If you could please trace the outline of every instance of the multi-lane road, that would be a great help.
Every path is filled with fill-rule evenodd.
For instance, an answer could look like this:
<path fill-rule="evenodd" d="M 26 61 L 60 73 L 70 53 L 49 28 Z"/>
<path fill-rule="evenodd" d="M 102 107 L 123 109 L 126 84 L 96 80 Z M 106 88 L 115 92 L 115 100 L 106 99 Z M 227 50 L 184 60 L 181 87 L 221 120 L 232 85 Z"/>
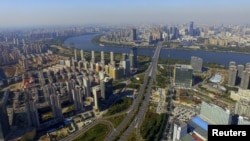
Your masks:
<path fill-rule="evenodd" d="M 114 130 L 113 124 L 109 121 L 100 119 L 98 119 L 96 120 L 90 124 L 87 125 L 83 128 L 79 130 L 78 130 L 72 134 L 71 134 L 68 136 L 60 140 L 61 141 L 70 141 L 77 138 L 78 137 L 80 137 L 82 135 L 91 128 L 98 124 L 102 124 L 101 123 L 106 125 L 108 126 L 110 131 Z"/>
<path fill-rule="evenodd" d="M 151 95 L 150 90 L 151 92 L 151 86 L 153 82 L 155 76 L 155 72 L 157 67 L 157 64 L 160 52 L 162 45 L 162 43 L 159 43 L 152 58 L 152 61 L 147 70 L 144 77 L 144 82 L 141 86 L 138 94 L 132 105 L 128 111 L 127 113 L 129 113 L 127 115 L 121 123 L 110 135 L 105 138 L 105 141 L 111 141 L 118 137 L 121 140 L 123 140 L 131 133 L 132 129 L 136 127 L 139 128 L 141 124 L 146 111 L 149 100 Z M 146 89 L 146 93 L 144 96 L 145 91 Z M 126 129 L 127 125 L 129 127 Z M 122 132 L 125 130 L 125 131 L 123 134 Z M 129 122 L 133 121 L 132 122 L 132 123 Z"/>

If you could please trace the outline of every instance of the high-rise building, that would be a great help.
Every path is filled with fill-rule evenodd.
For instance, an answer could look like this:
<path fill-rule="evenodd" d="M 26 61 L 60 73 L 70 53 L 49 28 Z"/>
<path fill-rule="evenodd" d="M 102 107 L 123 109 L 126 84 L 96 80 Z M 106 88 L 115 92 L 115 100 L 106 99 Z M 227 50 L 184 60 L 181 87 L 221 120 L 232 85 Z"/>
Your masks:
<path fill-rule="evenodd" d="M 104 64 L 105 64 L 104 51 L 101 51 L 101 63 Z"/>
<path fill-rule="evenodd" d="M 91 62 L 94 63 L 95 63 L 95 51 L 92 50 L 91 53 Z"/>
<path fill-rule="evenodd" d="M 174 122 L 173 137 L 173 141 L 178 141 L 189 132 L 186 130 L 188 129 L 187 124 L 184 122 L 180 121 L 178 122 Z"/>
<path fill-rule="evenodd" d="M 60 100 L 60 96 L 58 94 L 52 93 L 50 95 L 50 104 L 52 111 L 54 119 L 55 118 L 63 118 L 62 111 L 61 103 Z"/>
<path fill-rule="evenodd" d="M 191 65 L 188 65 L 176 64 L 174 70 L 174 86 L 180 88 L 191 88 L 192 86 L 193 79 L 192 81 L 192 79 L 193 69 Z"/>
<path fill-rule="evenodd" d="M 132 28 L 134 29 L 131 29 L 130 38 L 131 41 L 135 41 L 136 39 L 136 29 Z"/>
<path fill-rule="evenodd" d="M 85 88 L 85 91 L 86 97 L 90 97 L 91 95 L 91 86 L 90 81 L 87 77 L 83 77 L 83 84 Z"/>
<path fill-rule="evenodd" d="M 9 94 L 9 90 L 8 90 L 4 92 L 4 96 L 0 99 L 0 140 L 3 141 L 4 141 L 10 132 L 11 128 L 10 127 L 8 116 L 6 105 L 8 100 Z"/>
<path fill-rule="evenodd" d="M 206 121 L 207 121 L 212 124 L 218 124 L 227 125 L 231 124 L 232 120 L 232 116 L 230 111 L 227 109 L 225 109 L 216 105 L 208 103 L 204 101 L 202 101 L 200 113 L 200 116 Z"/>
<path fill-rule="evenodd" d="M 114 55 L 114 53 L 112 52 L 110 52 L 110 64 L 114 66 L 115 66 Z"/>
<path fill-rule="evenodd" d="M 121 61 L 122 66 L 124 69 L 124 76 L 126 77 L 130 76 L 130 61 L 128 58 L 127 60 Z"/>
<path fill-rule="evenodd" d="M 26 58 L 24 59 L 23 60 L 23 68 L 26 70 L 30 69 L 29 68 L 28 59 Z"/>
<path fill-rule="evenodd" d="M 131 68 L 136 68 L 137 66 L 137 48 L 136 47 L 132 47 L 130 50 L 130 60 Z"/>
<path fill-rule="evenodd" d="M 244 99 L 240 99 L 239 101 L 235 103 L 235 112 L 234 110 L 235 114 L 239 114 L 238 115 L 250 118 L 250 102 L 248 100 Z"/>
<path fill-rule="evenodd" d="M 32 127 L 39 127 L 40 125 L 40 123 L 37 109 L 37 105 L 36 101 L 37 100 L 32 99 L 28 100 L 25 104 L 26 111 L 28 119 L 28 125 Z"/>
<path fill-rule="evenodd" d="M 82 93 L 82 89 L 79 87 L 74 87 L 76 88 L 72 89 L 72 92 L 74 104 L 75 111 L 82 111 L 83 109 L 83 104 Z"/>
<path fill-rule="evenodd" d="M 237 69 L 236 66 L 232 65 L 229 67 L 228 76 L 228 85 L 233 86 L 235 86 L 237 73 Z"/>
<path fill-rule="evenodd" d="M 101 91 L 101 97 L 105 100 L 106 100 L 113 94 L 112 79 L 113 78 L 107 77 L 106 77 L 100 81 Z"/>
<path fill-rule="evenodd" d="M 122 61 L 124 61 L 128 59 L 128 55 L 126 53 L 122 53 Z"/>
<path fill-rule="evenodd" d="M 203 59 L 195 56 L 192 56 L 191 59 L 191 66 L 193 67 L 193 71 L 196 72 L 202 72 L 202 69 Z"/>
<path fill-rule="evenodd" d="M 230 61 L 229 63 L 229 67 L 232 66 L 236 66 L 236 62 L 234 61 Z"/>
<path fill-rule="evenodd" d="M 84 61 L 85 61 L 84 52 L 82 49 L 80 52 L 81 56 L 81 60 Z"/>
<path fill-rule="evenodd" d="M 93 87 L 92 86 L 92 91 L 94 99 L 94 109 L 99 110 L 100 107 L 99 100 L 101 96 L 101 89 L 100 85 L 98 85 Z"/>
<path fill-rule="evenodd" d="M 191 21 L 189 26 L 189 30 L 187 31 L 189 31 L 189 35 L 192 36 L 194 36 L 194 23 L 195 22 Z"/>
<path fill-rule="evenodd" d="M 238 65 L 237 67 L 238 73 L 237 77 L 238 76 L 240 79 L 242 75 L 242 73 L 244 70 L 244 65 Z"/>
<path fill-rule="evenodd" d="M 250 71 L 244 70 L 241 75 L 242 77 L 241 78 L 240 87 L 243 89 L 248 89 L 249 87 L 250 75 Z"/>
<path fill-rule="evenodd" d="M 77 51 L 78 50 L 74 49 L 74 59 L 77 60 Z"/>

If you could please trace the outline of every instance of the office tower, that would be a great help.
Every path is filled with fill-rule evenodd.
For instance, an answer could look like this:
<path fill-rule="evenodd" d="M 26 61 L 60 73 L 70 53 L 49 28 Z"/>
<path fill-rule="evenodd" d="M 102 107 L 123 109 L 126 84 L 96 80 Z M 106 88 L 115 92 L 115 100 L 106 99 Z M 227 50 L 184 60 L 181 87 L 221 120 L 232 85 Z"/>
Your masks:
<path fill-rule="evenodd" d="M 110 52 L 110 64 L 114 66 L 115 66 L 114 55 L 114 53 L 112 52 Z"/>
<path fill-rule="evenodd" d="M 189 35 L 192 36 L 194 35 L 194 23 L 195 22 L 191 21 L 189 27 Z"/>
<path fill-rule="evenodd" d="M 74 87 L 76 88 L 72 89 L 72 92 L 74 104 L 75 111 L 82 111 L 83 109 L 83 101 L 82 96 L 81 92 L 82 94 L 82 89 L 78 87 Z"/>
<path fill-rule="evenodd" d="M 77 51 L 78 50 L 74 49 L 74 59 L 77 60 Z"/>
<path fill-rule="evenodd" d="M 250 76 L 250 71 L 245 70 L 243 71 L 241 77 L 242 75 L 241 79 L 240 86 L 242 89 L 248 89 L 249 85 L 249 82 L 250 78 L 249 80 Z"/>
<path fill-rule="evenodd" d="M 236 66 L 236 62 L 234 61 L 230 61 L 229 63 L 229 67 L 232 66 Z"/>
<path fill-rule="evenodd" d="M 128 59 L 128 55 L 126 53 L 122 53 L 122 61 L 124 61 Z"/>
<path fill-rule="evenodd" d="M 95 63 L 95 51 L 91 51 L 91 62 L 94 63 Z"/>
<path fill-rule="evenodd" d="M 174 86 L 180 88 L 191 88 L 192 86 L 192 77 L 193 69 L 191 65 L 188 65 L 176 64 L 174 70 Z"/>
<path fill-rule="evenodd" d="M 237 69 L 236 66 L 232 65 L 229 67 L 228 76 L 228 85 L 233 86 L 235 86 L 237 73 Z"/>
<path fill-rule="evenodd" d="M 232 120 L 232 116 L 230 111 L 227 109 L 225 109 L 213 104 L 207 103 L 204 101 L 203 100 L 201 106 L 200 115 L 201 117 L 209 122 L 209 123 L 214 124 L 218 124 L 227 125 L 231 124 Z"/>
<path fill-rule="evenodd" d="M 238 65 L 237 67 L 238 73 L 237 77 L 238 76 L 240 79 L 242 75 L 242 73 L 244 70 L 244 65 Z"/>
<path fill-rule="evenodd" d="M 191 59 L 191 66 L 193 67 L 193 71 L 196 72 L 202 72 L 202 67 L 203 59 L 195 56 L 192 56 Z"/>
<path fill-rule="evenodd" d="M 124 74 L 122 74 L 126 77 L 130 76 L 130 61 L 128 58 L 127 60 L 121 61 L 122 66 L 124 69 Z"/>
<path fill-rule="evenodd" d="M 29 60 L 25 58 L 24 60 L 23 58 L 23 68 L 26 70 L 30 69 L 29 68 L 28 61 Z"/>
<path fill-rule="evenodd" d="M 71 61 L 69 60 L 65 60 L 65 66 L 70 67 L 71 67 Z"/>
<path fill-rule="evenodd" d="M 137 66 L 137 48 L 136 47 L 132 47 L 130 50 L 130 64 L 131 68 L 136 68 Z"/>
<path fill-rule="evenodd" d="M 110 77 L 106 77 L 100 81 L 101 91 L 101 97 L 105 100 L 106 100 L 113 94 L 112 79 Z"/>
<path fill-rule="evenodd" d="M 85 91 L 86 97 L 90 97 L 91 95 L 91 86 L 90 81 L 87 77 L 83 77 L 83 84 L 85 88 Z"/>
<path fill-rule="evenodd" d="M 239 101 L 235 103 L 235 112 L 234 110 L 235 114 L 239 114 L 238 115 L 250 118 L 250 102 L 248 100 L 244 99 L 240 99 Z"/>
<path fill-rule="evenodd" d="M 101 63 L 104 64 L 105 64 L 104 51 L 101 51 Z"/>
<path fill-rule="evenodd" d="M 61 103 L 60 100 L 60 96 L 58 94 L 52 93 L 50 95 L 50 104 L 52 111 L 54 119 L 55 118 L 63 118 L 62 111 Z"/>
<path fill-rule="evenodd" d="M 136 29 L 132 28 L 134 29 L 131 29 L 130 38 L 131 41 L 135 41 L 136 39 Z"/>
<path fill-rule="evenodd" d="M 105 69 L 104 69 L 106 74 L 109 74 L 109 65 L 105 65 Z"/>
<path fill-rule="evenodd" d="M 37 105 L 35 104 L 37 104 L 35 99 L 29 99 L 25 104 L 26 111 L 28 119 L 28 125 L 32 127 L 39 127 L 40 125 L 38 113 L 37 109 Z"/>
<path fill-rule="evenodd" d="M 94 100 L 94 109 L 99 110 L 100 104 L 99 103 L 99 99 L 101 96 L 101 89 L 100 85 L 99 85 L 92 87 L 92 89 Z"/>
<path fill-rule="evenodd" d="M 82 49 L 80 52 L 81 56 L 81 60 L 84 61 L 85 61 L 84 52 Z"/>
<path fill-rule="evenodd" d="M 0 99 L 0 140 L 3 141 L 5 140 L 7 135 L 9 134 L 11 129 L 10 126 L 8 116 L 6 105 L 9 97 L 9 90 L 8 90 L 6 91 L 5 91 L 3 95 L 5 95 L 1 98 Z"/>
<path fill-rule="evenodd" d="M 173 141 L 178 141 L 189 132 L 187 130 L 188 128 L 188 127 L 186 123 L 184 122 L 178 121 L 180 122 L 175 121 L 174 123 L 173 136 Z"/>

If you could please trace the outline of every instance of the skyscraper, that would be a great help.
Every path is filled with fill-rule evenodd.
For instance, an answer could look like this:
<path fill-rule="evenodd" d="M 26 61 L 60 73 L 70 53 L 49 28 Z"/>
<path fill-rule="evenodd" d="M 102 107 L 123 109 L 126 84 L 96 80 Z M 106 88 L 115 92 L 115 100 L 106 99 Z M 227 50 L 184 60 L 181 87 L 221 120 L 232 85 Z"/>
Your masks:
<path fill-rule="evenodd" d="M 136 29 L 132 28 L 134 29 L 131 29 L 130 38 L 131 41 L 135 41 L 136 39 Z"/>
<path fill-rule="evenodd" d="M 174 70 L 174 86 L 180 88 L 191 88 L 192 86 L 192 81 L 193 83 L 192 77 L 193 69 L 191 65 L 188 65 L 176 64 Z"/>
<path fill-rule="evenodd" d="M 35 104 L 37 104 L 35 99 L 31 99 L 29 100 L 25 103 L 25 106 L 28 119 L 28 125 L 32 127 L 39 127 L 40 125 L 38 113 L 37 109 L 37 105 Z"/>
<path fill-rule="evenodd" d="M 130 50 L 130 62 L 131 66 L 130 64 L 131 68 L 136 68 L 137 66 L 137 48 L 136 47 L 132 47 Z"/>
<path fill-rule="evenodd" d="M 122 66 L 124 69 L 124 76 L 127 77 L 130 75 L 130 61 L 131 60 L 127 59 L 123 61 L 121 61 Z"/>
<path fill-rule="evenodd" d="M 237 77 L 238 76 L 240 79 L 244 70 L 244 65 L 238 65 L 237 67 L 238 73 Z"/>
<path fill-rule="evenodd" d="M 110 52 L 110 64 L 114 66 L 115 66 L 114 55 L 114 53 L 112 52 Z"/>
<path fill-rule="evenodd" d="M 91 86 L 90 81 L 87 77 L 83 77 L 83 84 L 85 88 L 85 91 L 86 97 L 90 97 L 91 95 Z"/>
<path fill-rule="evenodd" d="M 84 52 L 82 49 L 80 52 L 81 56 L 81 60 L 84 61 L 85 61 Z"/>
<path fill-rule="evenodd" d="M 55 118 L 61 118 L 63 117 L 62 113 L 62 109 L 60 100 L 60 96 L 56 94 L 54 88 L 53 89 L 52 87 L 53 91 L 50 95 L 50 104 L 52 111 L 54 119 Z"/>
<path fill-rule="evenodd" d="M 128 59 L 128 57 L 126 53 L 122 53 L 122 61 L 124 61 Z"/>
<path fill-rule="evenodd" d="M 101 63 L 104 64 L 105 64 L 104 51 L 101 51 Z"/>
<path fill-rule="evenodd" d="M 94 63 L 95 63 L 95 51 L 92 50 L 91 53 L 91 62 Z"/>
<path fill-rule="evenodd" d="M 82 111 L 83 109 L 83 104 L 82 95 L 82 91 L 80 90 L 83 90 L 79 87 L 74 87 L 76 88 L 72 89 L 72 92 L 74 104 L 75 111 Z"/>
<path fill-rule="evenodd" d="M 77 60 L 77 51 L 78 50 L 74 49 L 74 59 Z"/>
<path fill-rule="evenodd" d="M 228 85 L 233 86 L 235 86 L 237 73 L 237 69 L 236 66 L 232 65 L 229 67 L 228 76 Z"/>
<path fill-rule="evenodd" d="M 110 96 L 111 95 L 113 94 L 112 79 L 113 78 L 107 77 L 106 77 L 100 81 L 101 91 L 101 97 L 105 100 L 107 100 Z"/>
<path fill-rule="evenodd" d="M 246 70 L 243 71 L 241 77 L 242 75 L 241 80 L 240 87 L 243 89 L 248 89 L 249 85 L 250 76 L 250 72 Z"/>
<path fill-rule="evenodd" d="M 94 109 L 99 110 L 99 105 L 100 107 L 99 103 L 99 99 L 101 96 L 101 89 L 100 85 L 98 85 L 93 87 L 92 86 L 92 90 L 94 98 Z"/>
<path fill-rule="evenodd" d="M 192 20 L 189 25 L 189 35 L 192 36 L 194 35 L 194 22 Z"/>
<path fill-rule="evenodd" d="M 1 100 L 0 98 L 0 140 L 3 141 L 7 138 L 6 137 L 10 131 L 10 126 L 8 116 L 6 105 L 8 100 L 9 94 L 9 90 L 7 90 L 6 92 L 5 90 L 4 96 L 3 96 Z"/>
<path fill-rule="evenodd" d="M 193 71 L 196 72 L 202 72 L 202 69 L 203 59 L 195 56 L 191 56 L 191 66 L 193 67 Z"/>

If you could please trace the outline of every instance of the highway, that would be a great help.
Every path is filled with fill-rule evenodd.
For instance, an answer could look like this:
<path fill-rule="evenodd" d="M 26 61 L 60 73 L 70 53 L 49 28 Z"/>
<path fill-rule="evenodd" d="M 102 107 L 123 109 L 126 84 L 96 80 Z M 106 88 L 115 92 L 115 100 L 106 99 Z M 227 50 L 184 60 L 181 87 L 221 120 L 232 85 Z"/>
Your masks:
<path fill-rule="evenodd" d="M 126 139 L 130 134 L 133 130 L 133 128 L 137 128 L 137 134 L 140 134 L 140 127 L 145 116 L 148 104 L 150 99 L 151 93 L 151 87 L 155 78 L 156 71 L 158 59 L 160 54 L 160 49 L 161 51 L 162 43 L 158 44 L 158 45 L 152 58 L 152 65 L 149 71 L 148 75 L 150 79 L 148 85 L 147 84 L 148 88 L 147 86 L 145 97 L 137 115 L 136 115 L 135 119 L 130 125 L 127 129 L 120 137 L 120 139 L 121 141 L 126 140 Z"/>
<path fill-rule="evenodd" d="M 60 140 L 61 141 L 71 141 L 77 138 L 78 137 L 79 137 L 89 130 L 91 128 L 98 124 L 104 124 L 108 126 L 110 131 L 113 131 L 114 129 L 113 125 L 110 121 L 99 119 L 96 120 L 90 124 L 87 125 L 80 129 L 76 131 L 72 134 L 71 134 L 68 136 Z"/>

